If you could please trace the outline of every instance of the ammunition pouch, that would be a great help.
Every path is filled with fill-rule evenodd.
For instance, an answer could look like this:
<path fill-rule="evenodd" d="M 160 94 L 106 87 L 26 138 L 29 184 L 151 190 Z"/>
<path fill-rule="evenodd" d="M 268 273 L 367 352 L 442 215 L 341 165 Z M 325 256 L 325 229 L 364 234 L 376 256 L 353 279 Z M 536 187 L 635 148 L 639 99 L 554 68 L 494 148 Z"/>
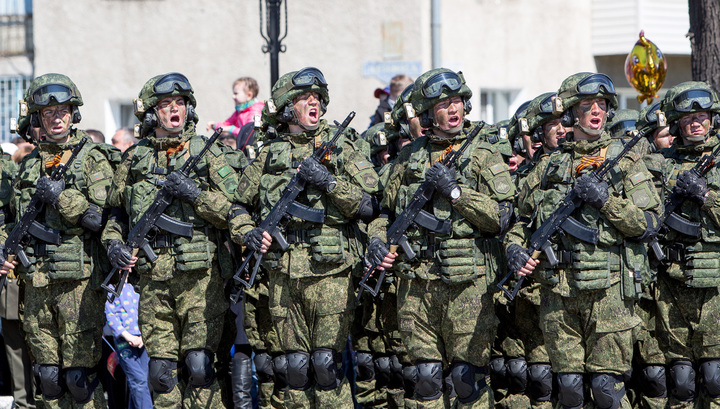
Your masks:
<path fill-rule="evenodd" d="M 62 241 L 59 245 L 44 243 L 37 241 L 35 247 L 35 256 L 44 258 L 48 265 L 48 272 L 49 278 L 59 280 L 75 280 L 89 278 L 92 272 L 92 267 L 94 261 L 86 253 L 84 236 L 67 234 L 62 237 Z M 86 263 L 92 265 L 89 269 L 83 268 Z"/>
<path fill-rule="evenodd" d="M 348 243 L 341 229 L 329 226 L 322 226 L 322 228 L 314 229 L 308 232 L 310 237 L 309 242 L 311 246 L 312 259 L 317 262 L 324 263 L 341 264 L 345 262 L 347 257 Z"/>
<path fill-rule="evenodd" d="M 673 262 L 668 269 L 669 276 L 675 279 L 683 282 L 686 286 L 697 288 L 711 288 L 720 286 L 720 243 L 699 242 L 692 244 L 688 244 L 684 246 L 679 242 L 667 248 L 668 259 Z"/>
<path fill-rule="evenodd" d="M 206 235 L 198 234 L 194 234 L 192 239 L 179 238 L 176 243 L 181 243 L 176 249 L 175 261 L 177 270 L 184 272 L 201 272 L 209 270 L 211 267 L 213 258 L 216 252 L 216 245 L 214 241 L 209 239 Z"/>
<path fill-rule="evenodd" d="M 485 254 L 478 245 L 478 240 L 474 238 L 465 238 L 463 239 L 449 239 L 437 242 L 438 249 L 436 253 L 436 258 L 439 268 L 441 278 L 445 283 L 452 284 L 469 282 L 474 280 L 485 273 Z"/>

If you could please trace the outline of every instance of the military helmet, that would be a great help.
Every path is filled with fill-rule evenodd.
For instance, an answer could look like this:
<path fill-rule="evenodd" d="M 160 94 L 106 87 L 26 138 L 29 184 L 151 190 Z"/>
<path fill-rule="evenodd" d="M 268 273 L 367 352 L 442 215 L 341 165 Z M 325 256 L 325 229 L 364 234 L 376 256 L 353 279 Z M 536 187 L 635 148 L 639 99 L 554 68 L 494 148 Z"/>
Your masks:
<path fill-rule="evenodd" d="M 32 81 L 25 95 L 24 101 L 27 105 L 27 113 L 31 114 L 39 111 L 43 108 L 52 106 L 65 104 L 77 107 L 83 105 L 82 97 L 74 82 L 70 78 L 65 75 L 56 73 L 50 73 L 39 76 Z"/>
<path fill-rule="evenodd" d="M 614 116 L 606 122 L 606 127 L 612 138 L 620 138 L 624 136 L 629 132 L 635 130 L 639 114 L 638 110 L 630 109 L 621 109 L 616 111 Z"/>
<path fill-rule="evenodd" d="M 516 144 L 519 138 L 513 138 L 510 131 L 511 123 L 512 119 L 506 119 L 497 122 L 492 126 L 488 132 L 488 139 L 491 144 L 496 145 L 493 142 L 499 143 L 496 146 L 498 147 L 501 154 L 508 157 L 513 156 L 513 151 L 516 151 Z M 518 149 L 517 152 L 521 152 Z"/>
<path fill-rule="evenodd" d="M 612 81 L 607 75 L 600 73 L 581 72 L 570 76 L 563 81 L 557 93 L 555 112 L 560 113 L 575 105 L 580 101 L 585 99 L 600 98 L 607 99 L 609 108 L 618 109 L 618 103 L 617 95 Z"/>
<path fill-rule="evenodd" d="M 398 97 L 397 100 L 390 113 L 390 121 L 386 122 L 386 126 L 393 128 L 397 128 L 402 122 L 410 119 L 416 115 L 412 103 L 412 96 L 414 88 L 414 82 L 405 88 Z"/>
<path fill-rule="evenodd" d="M 280 118 L 284 113 L 284 108 L 292 103 L 295 98 L 307 92 L 315 92 L 320 96 L 323 106 L 323 113 L 329 103 L 329 96 L 327 84 L 323 74 L 319 69 L 312 67 L 305 67 L 305 68 L 287 73 L 280 77 L 274 85 L 271 92 L 272 99 L 266 103 L 268 114 L 277 115 L 281 122 L 288 122 L 293 118 Z"/>
<path fill-rule="evenodd" d="M 374 155 L 390 146 L 397 138 L 397 132 L 386 128 L 384 123 L 378 123 L 369 128 L 365 133 L 364 137 L 371 147 L 371 155 Z"/>
<path fill-rule="evenodd" d="M 646 106 L 640 110 L 636 124 L 636 129 L 639 131 L 644 131 L 646 136 L 648 136 L 658 128 L 666 125 L 666 120 L 660 109 L 661 101 L 657 101 L 652 104 Z M 659 122 L 658 113 L 660 113 L 662 117 Z"/>
<path fill-rule="evenodd" d="M 716 113 L 720 112 L 720 103 L 714 90 L 706 82 L 692 81 L 688 81 L 677 85 L 669 89 L 660 103 L 660 109 L 664 114 L 668 123 L 675 121 L 686 114 L 698 112 L 712 112 Z"/>
<path fill-rule="evenodd" d="M 534 132 L 537 128 L 554 119 L 559 118 L 559 114 L 553 112 L 552 99 L 558 95 L 554 92 L 547 92 L 538 96 L 531 100 L 525 115 L 528 125 L 527 127 L 530 133 Z"/>
<path fill-rule="evenodd" d="M 428 71 L 417 78 L 414 84 L 414 90 L 412 91 L 411 98 L 414 110 L 418 116 L 428 111 L 437 103 L 442 100 L 457 96 L 461 96 L 465 103 L 465 109 L 466 113 L 470 111 L 469 101 L 472 96 L 472 92 L 466 83 L 462 72 L 455 72 L 446 68 L 439 68 Z"/>
<path fill-rule="evenodd" d="M 520 135 L 524 135 L 530 132 L 527 128 L 528 124 L 527 119 L 527 114 L 531 101 L 524 101 L 516 110 L 512 117 L 508 121 L 507 129 L 508 131 L 508 137 L 512 140 Z"/>
<path fill-rule="evenodd" d="M 154 76 L 144 84 L 135 102 L 135 115 L 142 123 L 145 118 L 145 113 L 156 107 L 159 101 L 167 97 L 182 96 L 186 98 L 188 102 L 193 108 L 188 108 L 188 117 L 197 122 L 198 119 L 194 109 L 197 105 L 193 89 L 188 80 L 183 74 L 175 72 Z"/>

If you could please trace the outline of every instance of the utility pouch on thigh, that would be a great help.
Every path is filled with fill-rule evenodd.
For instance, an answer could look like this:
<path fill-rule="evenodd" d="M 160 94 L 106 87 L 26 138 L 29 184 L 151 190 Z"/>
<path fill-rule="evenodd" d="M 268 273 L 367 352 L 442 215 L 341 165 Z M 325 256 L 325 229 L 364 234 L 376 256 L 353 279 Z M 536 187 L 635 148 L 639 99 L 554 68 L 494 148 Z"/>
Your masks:
<path fill-rule="evenodd" d="M 262 260 L 262 264 L 263 268 L 269 271 L 277 271 L 280 269 L 281 265 L 282 252 L 278 251 L 269 251 L 264 254 Z M 254 268 L 255 262 L 256 261 L 252 260 L 250 268 Z"/>
<path fill-rule="evenodd" d="M 576 242 L 571 251 L 571 268 L 573 285 L 580 290 L 590 290 L 605 289 L 610 287 L 610 273 L 611 269 L 617 272 L 620 268 L 620 257 L 613 250 L 582 242 Z M 610 249 L 617 249 L 617 246 Z"/>
<path fill-rule="evenodd" d="M 683 273 L 685 284 L 691 287 L 698 288 L 710 288 L 720 286 L 720 243 L 699 242 L 685 248 L 685 268 Z"/>
<path fill-rule="evenodd" d="M 341 230 L 328 226 L 324 226 L 320 229 L 315 229 L 310 233 L 311 235 L 309 242 L 311 245 L 312 259 L 317 262 L 339 264 L 344 263 L 346 259 L 346 241 Z"/>
<path fill-rule="evenodd" d="M 176 267 L 179 271 L 188 272 L 205 271 L 209 269 L 217 246 L 205 236 L 201 235 L 196 235 L 191 242 L 187 242 L 179 245 L 176 250 L 176 254 L 175 259 L 176 263 Z M 200 241 L 195 240 L 200 239 Z"/>
<path fill-rule="evenodd" d="M 51 279 L 82 279 L 90 277 L 93 268 L 85 269 L 84 264 L 86 261 L 92 263 L 89 256 L 86 258 L 82 236 L 73 235 L 63 236 L 63 241 L 60 245 L 49 244 L 45 244 L 45 254 L 49 263 L 49 269 L 48 274 Z"/>
<path fill-rule="evenodd" d="M 436 241 L 438 248 L 436 257 L 439 267 L 441 278 L 445 283 L 462 283 L 472 281 L 484 274 L 485 258 L 483 253 L 478 247 L 475 238 L 466 238 L 462 239 L 454 239 L 440 240 Z"/>

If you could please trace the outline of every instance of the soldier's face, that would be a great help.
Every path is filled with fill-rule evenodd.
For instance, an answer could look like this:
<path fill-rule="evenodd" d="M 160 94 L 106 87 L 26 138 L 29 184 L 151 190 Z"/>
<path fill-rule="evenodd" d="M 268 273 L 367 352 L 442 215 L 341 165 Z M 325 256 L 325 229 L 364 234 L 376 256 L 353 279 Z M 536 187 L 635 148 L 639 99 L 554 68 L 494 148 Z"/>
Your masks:
<path fill-rule="evenodd" d="M 434 105 L 433 110 L 435 121 L 435 127 L 442 131 L 449 131 L 462 126 L 464 117 L 464 107 L 462 98 L 459 95 L 451 98 L 443 100 Z"/>
<path fill-rule="evenodd" d="M 679 124 L 683 138 L 686 140 L 690 140 L 694 143 L 698 144 L 704 142 L 704 137 L 708 132 L 710 130 L 711 122 L 709 113 L 705 112 L 697 112 L 682 116 L 679 120 Z"/>
<path fill-rule="evenodd" d="M 168 97 L 164 98 L 158 103 L 157 108 L 158 121 L 168 130 L 182 130 L 185 124 L 187 108 L 185 104 L 185 99 L 181 96 L 175 96 L 173 97 Z"/>
<path fill-rule="evenodd" d="M 575 114 L 580 127 L 585 130 L 601 132 L 605 125 L 607 116 L 607 101 L 603 98 L 594 98 L 582 100 L 575 106 Z"/>
<path fill-rule="evenodd" d="M 669 131 L 669 126 L 665 126 L 665 127 L 657 129 L 653 134 L 655 146 L 659 149 L 665 148 L 669 148 L 673 143 L 675 138 Z"/>
<path fill-rule="evenodd" d="M 72 109 L 70 105 L 58 105 L 44 108 L 40 112 L 42 126 L 48 138 L 55 140 L 58 137 L 65 137 L 72 124 L 71 119 L 72 113 Z"/>
<path fill-rule="evenodd" d="M 307 127 L 313 127 L 318 126 L 322 113 L 320 99 L 319 95 L 314 92 L 307 92 L 293 99 L 293 105 L 297 118 L 298 123 Z"/>
<path fill-rule="evenodd" d="M 549 150 L 553 150 L 558 147 L 560 140 L 565 138 L 565 136 L 568 131 L 565 127 L 561 125 L 561 120 L 558 118 L 547 122 L 543 124 L 544 142 L 545 147 L 549 149 Z"/>

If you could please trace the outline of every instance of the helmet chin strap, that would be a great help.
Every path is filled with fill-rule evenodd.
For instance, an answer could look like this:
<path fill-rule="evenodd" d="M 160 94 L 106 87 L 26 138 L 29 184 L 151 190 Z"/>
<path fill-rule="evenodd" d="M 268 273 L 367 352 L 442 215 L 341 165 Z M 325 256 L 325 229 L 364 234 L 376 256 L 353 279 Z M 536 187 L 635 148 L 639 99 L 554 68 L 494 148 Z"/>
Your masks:
<path fill-rule="evenodd" d="M 701 136 L 687 136 L 683 135 L 683 139 L 684 139 L 691 142 L 704 142 L 706 139 L 709 133 L 709 132 Z"/>

